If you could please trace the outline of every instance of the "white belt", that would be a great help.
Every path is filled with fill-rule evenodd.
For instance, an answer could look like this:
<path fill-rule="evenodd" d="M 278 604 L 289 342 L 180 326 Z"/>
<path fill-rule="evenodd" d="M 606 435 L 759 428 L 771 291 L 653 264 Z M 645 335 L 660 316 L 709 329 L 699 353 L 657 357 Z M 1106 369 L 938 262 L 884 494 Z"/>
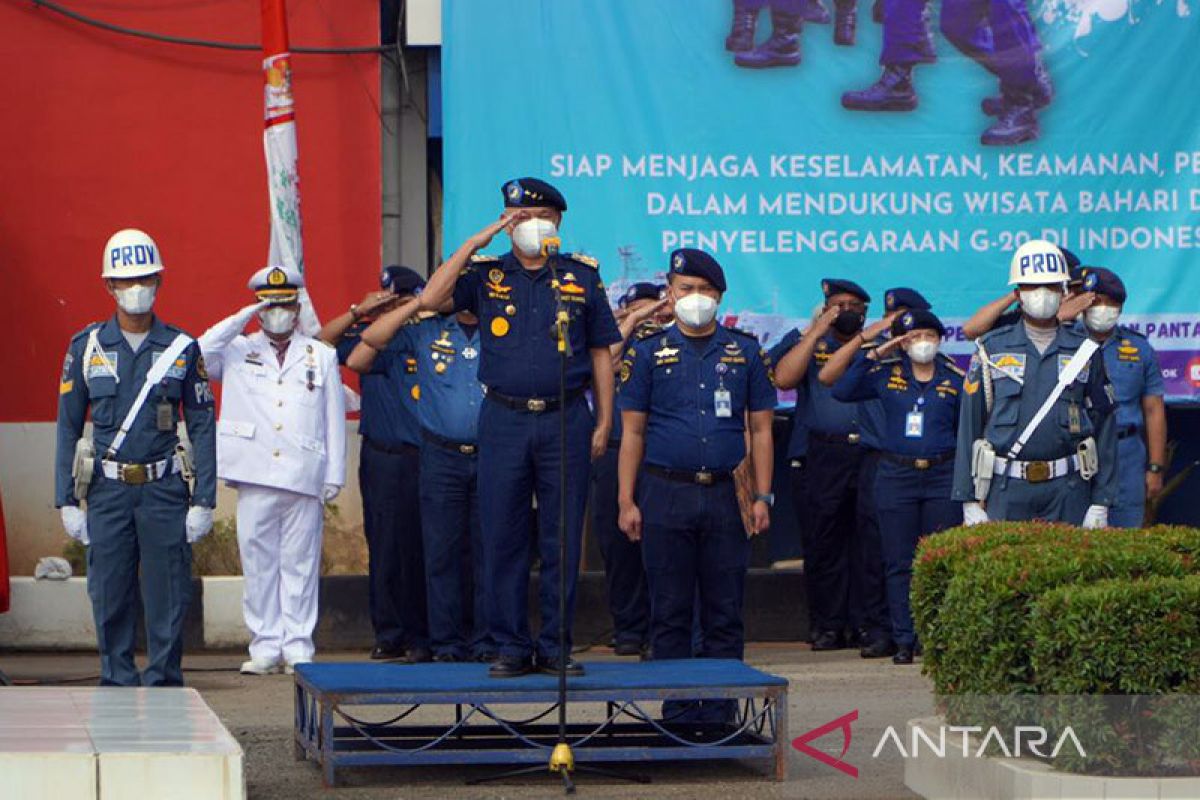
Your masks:
<path fill-rule="evenodd" d="M 994 474 L 1000 476 L 1006 476 L 1034 483 L 1042 482 L 1067 475 L 1079 470 L 1079 458 L 1077 454 L 1067 457 L 1045 461 L 1024 461 L 997 457 L 994 462 Z"/>
<path fill-rule="evenodd" d="M 159 480 L 182 470 L 178 456 L 171 457 L 147 464 L 123 463 L 106 460 L 101 461 L 103 473 L 107 479 L 116 480 L 132 485 L 137 485 Z"/>

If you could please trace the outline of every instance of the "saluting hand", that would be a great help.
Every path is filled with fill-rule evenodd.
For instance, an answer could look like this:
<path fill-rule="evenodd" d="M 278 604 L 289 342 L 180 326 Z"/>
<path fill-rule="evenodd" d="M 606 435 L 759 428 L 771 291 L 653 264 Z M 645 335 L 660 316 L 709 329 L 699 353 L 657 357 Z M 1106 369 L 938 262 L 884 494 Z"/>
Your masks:
<path fill-rule="evenodd" d="M 871 341 L 877 338 L 883 333 L 891 328 L 892 323 L 899 314 L 899 311 L 891 311 L 878 321 L 867 327 L 862 333 L 863 336 L 866 341 Z"/>
<path fill-rule="evenodd" d="M 642 517 L 639 508 L 633 504 L 620 508 L 618 523 L 620 529 L 627 537 L 632 542 L 637 542 L 641 540 L 642 522 Z"/>
<path fill-rule="evenodd" d="M 360 317 L 365 316 L 369 316 L 389 305 L 396 300 L 396 296 L 393 292 L 386 290 L 379 290 L 366 293 L 361 301 L 357 304 L 356 308 Z"/>
<path fill-rule="evenodd" d="M 830 329 L 840 310 L 835 306 L 827 309 L 818 316 L 807 333 L 812 336 L 820 337 L 825 335 Z"/>
<path fill-rule="evenodd" d="M 472 250 L 477 251 L 487 247 L 495 236 L 502 231 L 511 223 L 516 223 L 521 221 L 529 215 L 511 209 L 505 211 L 498 219 L 490 223 L 477 233 L 467 240 Z"/>
<path fill-rule="evenodd" d="M 1071 322 L 1088 308 L 1092 306 L 1096 298 L 1095 292 L 1086 292 L 1069 296 L 1062 301 L 1057 317 L 1060 322 Z"/>

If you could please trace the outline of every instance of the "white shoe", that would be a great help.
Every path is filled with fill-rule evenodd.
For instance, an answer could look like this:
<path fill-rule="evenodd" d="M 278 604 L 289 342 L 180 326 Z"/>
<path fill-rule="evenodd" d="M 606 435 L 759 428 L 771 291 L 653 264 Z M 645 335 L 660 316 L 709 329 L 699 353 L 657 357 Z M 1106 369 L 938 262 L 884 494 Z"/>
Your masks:
<path fill-rule="evenodd" d="M 283 669 L 284 674 L 289 675 L 294 675 L 294 666 L 301 664 L 312 663 L 312 659 L 305 659 L 303 660 L 299 660 L 295 662 L 290 662 L 286 663 Z"/>
<path fill-rule="evenodd" d="M 252 659 L 243 662 L 239 670 L 241 674 L 248 675 L 268 675 L 277 673 L 279 670 L 279 666 L 277 662 L 269 662 Z"/>

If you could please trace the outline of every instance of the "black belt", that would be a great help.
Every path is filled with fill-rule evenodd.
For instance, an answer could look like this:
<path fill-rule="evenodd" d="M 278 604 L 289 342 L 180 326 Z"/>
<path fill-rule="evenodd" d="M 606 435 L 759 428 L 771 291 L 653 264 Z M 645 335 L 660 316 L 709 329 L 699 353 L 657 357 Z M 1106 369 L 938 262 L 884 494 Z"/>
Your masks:
<path fill-rule="evenodd" d="M 731 480 L 734 474 L 730 471 L 724 471 L 706 470 L 694 471 L 671 469 L 654 465 L 646 464 L 642 468 L 648 473 L 672 481 L 706 486 Z"/>
<path fill-rule="evenodd" d="M 394 446 L 380 443 L 366 437 L 363 437 L 364 444 L 374 450 L 384 453 L 394 455 L 410 455 L 414 453 L 419 452 L 419 448 L 415 445 L 404 443 Z"/>
<path fill-rule="evenodd" d="M 452 440 L 437 434 L 428 429 L 422 428 L 422 436 L 425 442 L 430 443 L 448 451 L 454 452 L 462 455 L 473 456 L 477 454 L 478 450 L 477 444 Z"/>
<path fill-rule="evenodd" d="M 818 441 L 830 443 L 857 445 L 861 442 L 861 436 L 858 432 L 853 432 L 846 434 L 832 434 L 809 430 L 807 434 L 810 439 L 814 439 Z"/>
<path fill-rule="evenodd" d="M 1136 425 L 1129 425 L 1118 429 L 1117 436 L 1118 439 L 1124 439 L 1140 435 L 1140 428 Z"/>
<path fill-rule="evenodd" d="M 953 460 L 956 456 L 956 451 L 948 451 L 939 455 L 925 458 L 907 456 L 885 452 L 880 455 L 884 460 L 912 468 L 921 471 L 927 470 L 934 466 Z"/>
<path fill-rule="evenodd" d="M 487 399 L 514 410 L 530 413 L 540 413 L 558 410 L 562 404 L 558 396 L 546 397 L 517 397 L 504 394 L 493 389 L 489 388 L 486 394 Z M 583 396 L 587 389 L 586 385 L 566 391 L 565 399 L 567 403 Z"/>

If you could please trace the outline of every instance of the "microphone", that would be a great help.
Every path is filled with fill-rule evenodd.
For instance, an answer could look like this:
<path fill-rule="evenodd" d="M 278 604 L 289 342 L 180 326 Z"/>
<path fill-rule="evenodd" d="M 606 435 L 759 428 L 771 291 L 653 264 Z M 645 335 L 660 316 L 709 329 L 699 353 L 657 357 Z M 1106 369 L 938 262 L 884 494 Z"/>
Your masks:
<path fill-rule="evenodd" d="M 558 256 L 561 246 L 561 239 L 557 236 L 551 236 L 542 240 L 541 251 L 543 256 L 547 257 Z"/>

